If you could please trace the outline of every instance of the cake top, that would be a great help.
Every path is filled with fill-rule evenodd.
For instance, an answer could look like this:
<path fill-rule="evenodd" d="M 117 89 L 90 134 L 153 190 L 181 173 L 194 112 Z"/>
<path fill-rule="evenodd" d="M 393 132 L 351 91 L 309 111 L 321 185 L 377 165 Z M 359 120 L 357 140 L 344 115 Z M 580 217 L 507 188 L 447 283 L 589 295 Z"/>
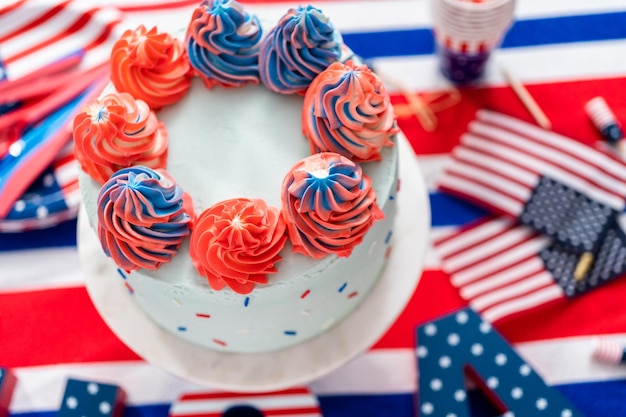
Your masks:
<path fill-rule="evenodd" d="M 249 293 L 254 287 L 268 282 L 267 275 L 275 272 L 286 242 L 290 240 L 294 251 L 318 259 L 329 255 L 348 256 L 374 222 L 382 217 L 371 182 L 356 162 L 380 159 L 380 148 L 392 145 L 391 137 L 397 132 L 389 97 L 378 77 L 365 66 L 339 62 L 342 48 L 341 37 L 321 11 L 311 6 L 290 9 L 266 35 L 258 19 L 233 0 L 206 0 L 194 10 L 183 41 L 143 26 L 124 33 L 112 50 L 112 65 L 120 65 L 112 79 L 115 90 L 103 96 L 76 117 L 74 131 L 77 158 L 86 173 L 103 185 L 98 198 L 98 230 L 104 250 L 122 268 L 129 271 L 141 268 L 154 269 L 169 261 L 189 234 L 189 253 L 199 274 L 205 276 L 213 289 L 229 288 L 236 293 Z M 196 217 L 182 191 L 167 172 L 167 126 L 158 120 L 161 107 L 171 107 L 185 96 L 195 76 L 203 81 L 210 95 L 213 88 L 236 88 L 249 84 L 260 84 L 277 94 L 305 96 L 302 114 L 304 136 L 309 139 L 312 156 L 296 162 L 275 189 L 281 206 L 271 206 L 262 198 L 237 198 L 214 202 Z M 206 137 L 214 142 L 227 139 Z"/>

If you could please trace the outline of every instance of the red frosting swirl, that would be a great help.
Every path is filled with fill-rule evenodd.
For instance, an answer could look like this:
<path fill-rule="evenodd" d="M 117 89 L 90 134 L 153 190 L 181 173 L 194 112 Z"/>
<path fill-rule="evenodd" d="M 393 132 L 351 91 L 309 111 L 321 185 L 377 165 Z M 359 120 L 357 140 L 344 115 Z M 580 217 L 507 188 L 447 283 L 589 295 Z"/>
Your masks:
<path fill-rule="evenodd" d="M 165 168 L 167 159 L 168 136 L 164 124 L 158 120 L 155 114 L 143 100 L 135 100 L 129 93 L 113 93 L 105 96 L 89 105 L 74 118 L 73 134 L 75 143 L 75 154 L 83 171 L 101 184 L 108 180 L 112 174 L 120 169 L 137 165 L 143 165 L 155 169 Z"/>
<path fill-rule="evenodd" d="M 294 251 L 319 259 L 331 253 L 341 257 L 348 257 L 355 246 L 359 244 L 374 222 L 384 217 L 384 213 L 377 206 L 375 192 L 372 187 L 370 178 L 362 174 L 361 166 L 342 156 L 334 153 L 323 153 L 312 155 L 298 162 L 289 172 L 283 181 L 282 194 L 283 216 L 286 220 L 289 237 Z"/>
<path fill-rule="evenodd" d="M 113 46 L 111 54 L 111 80 L 118 91 L 128 92 L 134 97 L 146 101 L 150 107 L 156 110 L 180 100 L 185 94 L 190 86 L 190 79 L 193 73 L 184 46 L 182 42 L 166 33 L 158 33 L 156 27 L 148 30 L 141 24 L 136 30 L 126 30 Z"/>
<path fill-rule="evenodd" d="M 306 92 L 302 113 L 303 133 L 309 140 L 311 147 L 311 153 L 324 152 L 335 152 L 357 161 L 381 160 L 380 151 L 384 146 L 392 146 L 391 136 L 398 132 L 393 110 L 389 96 L 380 78 L 365 65 L 355 65 L 350 59 L 345 64 L 338 62 L 332 64 L 315 78 Z"/>
<path fill-rule="evenodd" d="M 281 258 L 278 254 L 283 248 L 287 238 L 285 232 L 286 226 L 277 208 L 269 207 L 262 199 L 233 199 L 220 202 L 201 213 L 194 223 L 190 241 L 190 256 L 198 272 L 207 278 L 211 287 L 217 291 L 227 286 L 238 294 L 249 294 L 256 284 L 264 284 L 268 282 L 266 274 L 277 272 L 274 266 Z"/>

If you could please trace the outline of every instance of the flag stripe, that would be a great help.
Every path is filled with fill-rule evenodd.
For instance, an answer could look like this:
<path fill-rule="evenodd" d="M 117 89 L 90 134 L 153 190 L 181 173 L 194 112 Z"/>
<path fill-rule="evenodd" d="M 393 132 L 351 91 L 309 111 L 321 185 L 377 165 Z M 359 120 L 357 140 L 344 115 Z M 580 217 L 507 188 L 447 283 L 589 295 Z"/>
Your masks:
<path fill-rule="evenodd" d="M 482 316 L 485 320 L 493 322 L 500 320 L 508 316 L 512 316 L 513 314 L 528 310 L 532 308 L 545 305 L 549 302 L 556 301 L 564 299 L 563 291 L 559 286 L 555 285 L 543 287 L 540 291 L 532 292 L 522 297 L 519 297 L 497 305 L 482 312 Z"/>
<path fill-rule="evenodd" d="M 499 130 L 493 130 L 487 127 L 485 130 L 477 128 L 477 124 L 471 123 L 472 128 L 476 134 L 467 134 L 463 139 L 467 140 L 469 146 L 500 155 L 501 159 L 514 166 L 524 165 L 535 171 L 537 175 L 545 175 L 570 186 L 617 209 L 624 208 L 624 195 L 619 193 L 619 189 L 623 187 L 619 182 L 599 175 L 590 177 L 581 176 L 585 163 L 574 160 L 567 161 L 563 154 L 544 155 L 538 151 L 542 151 L 527 143 L 525 138 Z M 605 187 L 603 183 L 613 180 L 612 188 Z M 578 162 L 581 166 L 581 171 L 575 170 Z M 496 181 L 498 176 L 491 176 L 489 180 Z M 593 153 L 594 149 L 588 148 L 588 152 Z M 529 149 L 522 149 L 527 145 Z M 499 198 L 495 194 L 492 198 Z"/>
<path fill-rule="evenodd" d="M 626 174 L 624 161 L 609 153 L 597 151 L 590 151 L 589 147 L 581 143 L 554 132 L 546 130 L 510 116 L 504 114 L 482 109 L 477 114 L 477 118 L 493 125 L 519 133 L 526 139 L 533 141 L 539 144 L 543 144 L 556 150 L 563 154 L 575 159 L 573 164 L 580 163 L 598 172 L 598 176 L 605 174 L 615 180 L 626 181 Z"/>
<path fill-rule="evenodd" d="M 481 312 L 488 308 L 501 303 L 507 303 L 511 300 L 554 284 L 552 277 L 547 271 L 543 270 L 538 273 L 532 274 L 516 282 L 494 289 L 491 291 L 475 297 L 471 300 L 470 305 L 477 311 Z"/>
<path fill-rule="evenodd" d="M 181 399 L 192 401 L 190 400 L 228 399 L 266 397 L 268 393 L 247 393 L 225 392 L 207 392 L 203 390 L 197 393 L 191 392 L 187 392 Z M 308 390 L 305 388 L 293 388 L 273 393 L 277 396 L 285 397 L 290 396 L 301 398 L 303 394 L 307 394 Z"/>
<path fill-rule="evenodd" d="M 541 161 L 559 166 L 571 176 L 588 180 L 590 184 L 602 191 L 613 194 L 618 197 L 626 194 L 626 178 L 623 174 L 625 166 L 623 161 L 616 161 L 615 157 L 607 153 L 587 147 L 580 150 L 586 150 L 585 154 L 578 155 L 570 151 L 570 147 L 576 149 L 580 144 L 570 139 L 565 139 L 557 146 L 552 143 L 546 143 L 536 140 L 538 135 L 530 136 L 525 132 L 518 134 L 514 131 L 508 129 L 508 126 L 497 125 L 493 126 L 472 122 L 469 129 L 480 135 L 484 139 L 501 143 L 514 147 L 519 151 L 526 153 Z M 610 171 L 611 167 L 619 175 L 614 175 Z M 543 173 L 545 168 L 543 166 L 538 172 Z"/>
<path fill-rule="evenodd" d="M 460 288 L 460 295 L 466 299 L 471 299 L 495 289 L 517 281 L 531 274 L 534 274 L 544 269 L 543 263 L 535 256 L 531 256 L 526 259 L 522 260 L 518 263 L 513 263 L 514 268 L 507 268 L 499 272 L 496 272 L 489 276 L 477 281 L 475 281 Z"/>
<path fill-rule="evenodd" d="M 523 185 L 516 181 L 510 179 L 508 175 L 502 175 L 487 168 L 476 164 L 470 161 L 457 158 L 456 161 L 461 161 L 464 163 L 458 163 L 451 166 L 447 169 L 447 174 L 466 179 L 479 183 L 485 187 L 493 189 L 497 192 L 507 196 L 512 199 L 522 202 L 527 200 L 531 193 L 532 187 Z M 493 181 L 485 182 L 482 179 L 490 176 L 495 178 Z"/>

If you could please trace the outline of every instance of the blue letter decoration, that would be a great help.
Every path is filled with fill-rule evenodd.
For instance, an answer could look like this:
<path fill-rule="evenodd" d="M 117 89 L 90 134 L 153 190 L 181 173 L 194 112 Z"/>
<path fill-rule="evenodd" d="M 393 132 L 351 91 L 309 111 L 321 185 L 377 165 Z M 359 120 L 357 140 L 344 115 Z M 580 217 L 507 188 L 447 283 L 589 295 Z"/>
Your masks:
<path fill-rule="evenodd" d="M 59 411 L 57 417 L 122 417 L 124 410 L 125 393 L 121 388 L 115 385 L 105 384 L 95 382 L 69 379 L 67 383 L 61 406 Z"/>
<path fill-rule="evenodd" d="M 418 415 L 426 417 L 470 417 L 467 395 L 464 380 L 466 372 L 475 377 L 477 382 L 487 390 L 488 394 L 502 410 L 504 417 L 583 417 L 582 413 L 578 411 L 557 391 L 547 386 L 538 374 L 518 356 L 508 343 L 496 332 L 488 322 L 482 321 L 478 315 L 470 309 L 463 309 L 417 328 L 417 344 L 419 395 Z"/>

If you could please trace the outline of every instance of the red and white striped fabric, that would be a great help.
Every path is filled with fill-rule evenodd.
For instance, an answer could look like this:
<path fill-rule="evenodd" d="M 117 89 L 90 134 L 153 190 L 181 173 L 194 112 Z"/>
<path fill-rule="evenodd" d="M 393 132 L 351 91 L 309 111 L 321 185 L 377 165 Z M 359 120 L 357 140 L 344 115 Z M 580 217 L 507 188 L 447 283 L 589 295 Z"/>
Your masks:
<path fill-rule="evenodd" d="M 520 215 L 543 174 L 619 211 L 624 209 L 626 190 L 626 164 L 608 152 L 595 149 L 577 141 L 506 115 L 486 110 L 479 110 L 476 119 L 469 124 L 468 132 L 462 135 L 460 144 L 453 150 L 452 159 L 438 183 L 441 190 L 478 204 L 495 212 L 515 219 Z"/>
<path fill-rule="evenodd" d="M 59 2 L 53 2 L 46 0 L 21 0 L 0 8 L 0 58 L 4 63 L 8 80 L 15 80 L 67 56 L 79 53 L 85 53 L 81 67 L 85 69 L 100 65 L 108 60 L 112 44 L 119 36 L 116 29 L 122 18 L 122 12 L 113 8 L 102 8 L 95 3 L 67 0 Z"/>
<path fill-rule="evenodd" d="M 442 269 L 449 274 L 452 285 L 459 289 L 460 295 L 486 320 L 494 322 L 517 313 L 539 307 L 557 300 L 565 300 L 563 289 L 558 285 L 537 254 L 551 243 L 550 238 L 535 231 L 530 227 L 521 225 L 509 219 L 501 218 L 490 218 L 468 227 L 458 232 L 434 242 L 436 248 L 442 259 Z"/>
<path fill-rule="evenodd" d="M 305 386 L 291 389 L 268 393 L 240 393 L 196 391 L 183 393 L 179 399 L 171 405 L 169 417 L 224 417 L 226 411 L 238 406 L 250 407 L 257 410 L 265 417 L 279 416 L 288 417 L 318 417 L 322 416 L 316 397 Z M 239 413 L 238 415 L 250 415 L 250 413 Z"/>

